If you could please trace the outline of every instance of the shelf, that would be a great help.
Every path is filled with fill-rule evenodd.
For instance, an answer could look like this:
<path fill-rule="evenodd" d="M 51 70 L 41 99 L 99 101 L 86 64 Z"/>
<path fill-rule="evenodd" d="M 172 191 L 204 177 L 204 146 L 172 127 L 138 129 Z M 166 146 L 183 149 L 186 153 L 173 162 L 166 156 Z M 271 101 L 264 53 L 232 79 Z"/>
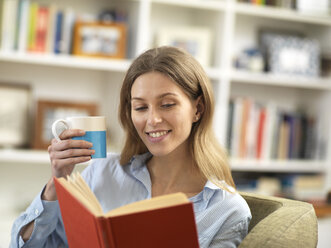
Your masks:
<path fill-rule="evenodd" d="M 325 16 L 319 15 L 320 16 L 314 15 L 310 15 L 301 13 L 297 11 L 269 6 L 258 6 L 250 4 L 244 3 L 237 3 L 235 6 L 236 13 L 240 14 L 249 15 L 257 17 L 263 17 L 276 19 L 281 20 L 299 22 L 313 24 L 331 26 L 331 17 L 326 15 Z"/>
<path fill-rule="evenodd" d="M 206 1 L 198 0 L 152 0 L 152 3 L 159 4 L 169 5 L 185 7 L 201 9 L 213 10 L 217 11 L 220 10 L 225 10 L 225 3 L 224 1 L 210 0 Z"/>
<path fill-rule="evenodd" d="M 46 164 L 50 163 L 49 155 L 46 151 L 34 150 L 26 150 L 6 149 L 1 149 L 0 152 L 0 163 L 9 163 L 7 162 L 14 163 L 25 163 L 42 164 Z"/>
<path fill-rule="evenodd" d="M 231 171 L 237 171 L 260 172 L 270 172 L 301 173 L 324 173 L 326 169 L 327 165 L 325 161 L 321 161 L 289 160 L 268 160 L 262 161 L 256 160 L 252 160 L 230 159 Z"/>
<path fill-rule="evenodd" d="M 12 62 L 19 63 L 24 63 L 42 65 L 56 66 L 72 68 L 87 69 L 104 71 L 125 72 L 128 68 L 131 62 L 130 60 L 105 59 L 101 58 L 91 58 L 66 55 L 43 54 L 31 53 L 7 52 L 2 51 L 0 54 L 0 61 Z"/>
<path fill-rule="evenodd" d="M 234 70 L 231 74 L 231 81 L 239 83 L 254 84 L 258 84 L 275 86 L 290 87 L 302 88 L 322 90 L 331 90 L 331 78 L 312 78 L 300 76 L 282 75 L 278 75 L 267 73 L 262 73 L 250 72 Z"/>

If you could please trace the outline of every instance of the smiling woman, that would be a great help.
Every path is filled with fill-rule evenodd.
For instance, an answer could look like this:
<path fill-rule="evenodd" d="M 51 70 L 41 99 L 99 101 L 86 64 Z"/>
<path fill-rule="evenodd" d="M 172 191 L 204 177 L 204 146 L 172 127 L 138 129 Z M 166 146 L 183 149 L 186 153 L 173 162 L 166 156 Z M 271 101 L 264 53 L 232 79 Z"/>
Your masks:
<path fill-rule="evenodd" d="M 149 72 L 138 77 L 132 87 L 131 93 L 132 97 L 131 106 L 131 117 L 135 128 L 139 136 L 148 149 L 155 157 L 167 154 L 172 154 L 172 156 L 181 157 L 185 156 L 190 157 L 189 150 L 189 146 L 187 140 L 191 132 L 192 124 L 201 113 L 197 111 L 198 100 L 191 100 L 179 86 L 169 78 L 160 72 Z M 190 121 L 184 121 L 182 120 L 192 120 Z"/>
<path fill-rule="evenodd" d="M 179 192 L 183 192 L 193 205 L 200 248 L 215 247 L 237 247 L 246 235 L 251 216 L 247 203 L 235 190 L 225 151 L 220 146 L 216 140 L 212 130 L 214 103 L 211 85 L 201 65 L 189 54 L 179 49 L 171 47 L 159 47 L 145 52 L 133 61 L 124 79 L 120 95 L 119 118 L 126 134 L 126 139 L 121 154 L 108 154 L 107 158 L 96 160 L 83 171 L 82 176 L 97 197 L 105 212 L 126 204 L 156 196 Z M 67 242 L 52 178 L 41 193 L 36 198 L 24 214 L 19 217 L 14 224 L 12 234 L 12 247 L 18 247 L 21 243 L 33 247 L 43 244 L 47 247 L 67 246 Z M 89 149 L 93 144 L 87 142 L 74 140 L 73 137 L 82 135 L 82 130 L 69 129 L 62 132 L 60 141 L 54 140 L 49 148 L 51 163 L 52 175 L 58 177 L 70 175 L 76 163 L 90 160 L 93 150 Z M 133 232 L 128 234 L 131 239 L 137 235 Z"/>

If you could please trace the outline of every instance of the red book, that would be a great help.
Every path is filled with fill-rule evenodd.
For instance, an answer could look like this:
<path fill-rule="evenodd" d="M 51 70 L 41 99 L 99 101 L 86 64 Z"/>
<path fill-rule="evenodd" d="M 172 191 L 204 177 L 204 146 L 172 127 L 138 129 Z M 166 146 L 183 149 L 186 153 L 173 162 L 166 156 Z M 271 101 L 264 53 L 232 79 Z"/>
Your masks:
<path fill-rule="evenodd" d="M 67 179 L 61 178 L 60 179 L 54 178 L 55 185 L 66 234 L 70 248 L 91 248 L 89 247 L 129 248 L 133 247 L 138 248 L 169 248 L 167 247 L 178 248 L 187 247 L 194 248 L 198 248 L 199 246 L 193 208 L 192 204 L 183 193 L 170 194 L 129 204 L 113 210 L 103 215 L 101 207 L 97 199 L 79 174 Z"/>
<path fill-rule="evenodd" d="M 260 110 L 258 123 L 257 136 L 257 159 L 261 159 L 262 155 L 262 146 L 266 144 L 263 144 L 263 137 L 265 125 L 266 114 L 266 110 L 264 107 Z"/>
<path fill-rule="evenodd" d="M 35 47 L 35 51 L 40 52 L 45 52 L 46 48 L 46 44 L 47 30 L 48 32 L 47 27 L 49 15 L 49 11 L 48 7 L 43 6 L 39 6 L 37 14 L 36 29 L 36 35 L 35 42 L 36 40 Z"/>

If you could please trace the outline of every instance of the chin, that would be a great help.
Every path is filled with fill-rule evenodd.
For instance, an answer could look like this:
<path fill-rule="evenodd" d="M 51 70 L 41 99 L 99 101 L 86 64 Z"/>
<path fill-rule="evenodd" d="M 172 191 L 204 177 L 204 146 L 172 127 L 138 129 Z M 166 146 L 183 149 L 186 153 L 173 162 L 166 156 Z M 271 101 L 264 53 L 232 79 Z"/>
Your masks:
<path fill-rule="evenodd" d="M 151 149 L 148 147 L 149 152 L 154 156 L 156 157 L 160 157 L 165 156 L 171 153 L 172 152 L 167 149 L 155 149 L 151 148 Z"/>

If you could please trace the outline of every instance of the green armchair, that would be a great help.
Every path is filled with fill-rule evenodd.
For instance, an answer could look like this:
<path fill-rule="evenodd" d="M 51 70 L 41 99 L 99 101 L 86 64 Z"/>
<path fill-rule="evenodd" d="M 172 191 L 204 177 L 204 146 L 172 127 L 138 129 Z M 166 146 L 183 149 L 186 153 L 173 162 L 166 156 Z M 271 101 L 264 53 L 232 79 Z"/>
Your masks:
<path fill-rule="evenodd" d="M 317 236 L 317 218 L 314 209 L 312 205 L 304 202 L 291 200 L 277 197 L 268 197 L 250 193 L 246 193 L 240 192 L 250 207 L 252 215 L 252 219 L 249 226 L 249 232 L 238 248 L 292 248 L 315 248 L 317 245 L 318 234 Z"/>

